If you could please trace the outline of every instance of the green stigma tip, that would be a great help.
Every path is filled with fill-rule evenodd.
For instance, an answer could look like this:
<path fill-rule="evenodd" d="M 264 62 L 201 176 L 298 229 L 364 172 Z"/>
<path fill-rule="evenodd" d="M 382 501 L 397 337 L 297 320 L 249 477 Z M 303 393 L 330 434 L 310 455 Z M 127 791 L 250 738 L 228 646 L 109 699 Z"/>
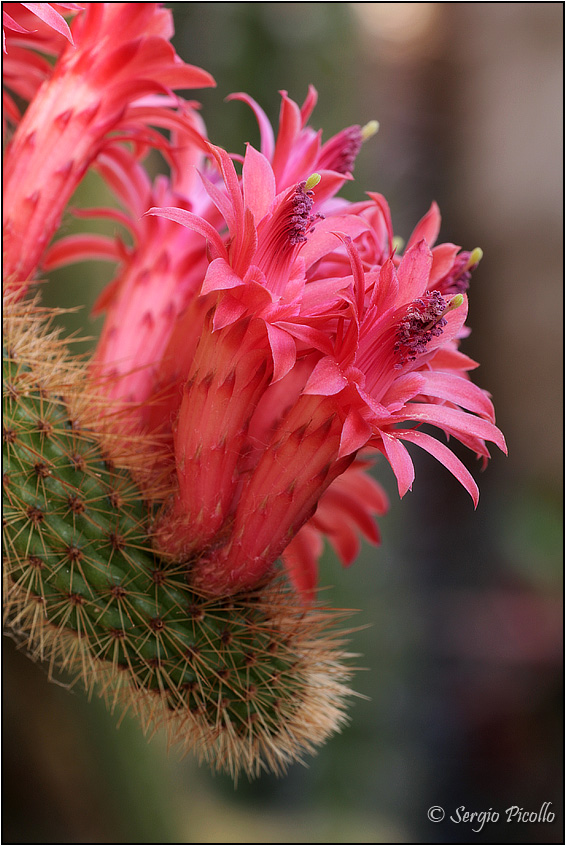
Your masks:
<path fill-rule="evenodd" d="M 376 134 L 379 128 L 379 122 L 376 120 L 370 120 L 366 125 L 362 127 L 361 131 L 362 139 L 364 142 Z"/>
<path fill-rule="evenodd" d="M 392 247 L 395 252 L 400 253 L 403 248 L 405 243 L 404 239 L 399 236 L 394 236 L 392 242 Z"/>
<path fill-rule="evenodd" d="M 470 253 L 466 269 L 476 266 L 480 262 L 483 257 L 483 252 L 481 248 L 477 247 Z"/>
<path fill-rule="evenodd" d="M 305 187 L 307 191 L 315 187 L 321 180 L 321 175 L 315 172 L 307 179 Z"/>
<path fill-rule="evenodd" d="M 449 301 L 447 310 L 453 310 L 461 306 L 464 301 L 464 297 L 462 293 L 457 294 Z"/>

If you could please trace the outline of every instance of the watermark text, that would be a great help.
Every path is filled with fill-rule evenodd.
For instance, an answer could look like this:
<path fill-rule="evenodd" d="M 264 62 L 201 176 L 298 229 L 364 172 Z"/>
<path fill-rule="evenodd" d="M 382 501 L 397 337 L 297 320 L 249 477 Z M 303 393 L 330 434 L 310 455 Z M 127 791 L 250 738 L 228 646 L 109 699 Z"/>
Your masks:
<path fill-rule="evenodd" d="M 486 824 L 495 823 L 500 821 L 507 823 L 552 823 L 555 819 L 555 813 L 551 810 L 552 802 L 546 802 L 537 810 L 530 810 L 513 804 L 501 812 L 492 808 L 485 810 L 469 810 L 463 805 L 456 808 L 449 816 L 450 821 L 457 824 L 464 823 L 471 825 L 471 830 L 477 833 L 481 831 Z M 446 816 L 446 810 L 440 806 L 434 805 L 429 808 L 427 813 L 428 819 L 432 822 L 441 822 Z"/>

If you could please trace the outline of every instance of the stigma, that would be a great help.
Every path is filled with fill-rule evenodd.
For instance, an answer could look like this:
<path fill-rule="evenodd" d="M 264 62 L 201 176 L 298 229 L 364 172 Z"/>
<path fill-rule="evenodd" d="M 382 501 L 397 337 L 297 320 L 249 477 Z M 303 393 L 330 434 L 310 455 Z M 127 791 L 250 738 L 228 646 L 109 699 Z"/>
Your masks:
<path fill-rule="evenodd" d="M 463 251 L 458 254 L 455 259 L 452 267 L 448 273 L 437 283 L 439 288 L 444 295 L 451 294 L 464 293 L 469 287 L 472 273 L 477 267 L 483 256 L 483 252 L 479 247 L 471 251 Z"/>

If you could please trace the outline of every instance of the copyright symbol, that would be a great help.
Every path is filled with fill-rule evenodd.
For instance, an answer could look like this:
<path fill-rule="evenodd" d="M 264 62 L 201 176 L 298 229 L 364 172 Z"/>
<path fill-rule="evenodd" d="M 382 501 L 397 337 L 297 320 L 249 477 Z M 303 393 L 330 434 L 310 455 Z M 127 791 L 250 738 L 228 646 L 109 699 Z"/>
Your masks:
<path fill-rule="evenodd" d="M 427 815 L 429 820 L 433 822 L 440 822 L 444 819 L 445 813 L 443 808 L 439 806 L 431 806 L 428 810 Z"/>

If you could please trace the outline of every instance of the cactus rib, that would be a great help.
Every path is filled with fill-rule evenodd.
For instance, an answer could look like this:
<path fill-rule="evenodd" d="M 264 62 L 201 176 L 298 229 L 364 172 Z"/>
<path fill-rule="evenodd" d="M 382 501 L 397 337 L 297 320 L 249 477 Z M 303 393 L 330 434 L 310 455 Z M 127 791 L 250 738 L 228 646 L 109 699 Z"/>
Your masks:
<path fill-rule="evenodd" d="M 236 774 L 242 770 L 252 777 L 264 769 L 283 771 L 290 762 L 313 750 L 344 723 L 349 676 L 342 636 L 332 630 L 339 613 L 321 608 L 305 609 L 278 578 L 251 592 L 227 598 L 209 597 L 187 585 L 187 564 L 158 556 L 150 544 L 154 503 L 145 500 L 133 473 L 104 448 L 104 438 L 93 431 L 97 400 L 84 394 L 85 373 L 49 325 L 49 314 L 31 303 L 5 304 L 3 459 L 4 463 L 5 619 L 7 627 L 21 636 L 32 658 L 50 661 L 50 673 L 67 670 L 90 691 L 97 690 L 113 708 L 132 709 L 140 717 L 144 730 L 165 725 L 171 740 L 194 750 L 214 767 Z"/>

